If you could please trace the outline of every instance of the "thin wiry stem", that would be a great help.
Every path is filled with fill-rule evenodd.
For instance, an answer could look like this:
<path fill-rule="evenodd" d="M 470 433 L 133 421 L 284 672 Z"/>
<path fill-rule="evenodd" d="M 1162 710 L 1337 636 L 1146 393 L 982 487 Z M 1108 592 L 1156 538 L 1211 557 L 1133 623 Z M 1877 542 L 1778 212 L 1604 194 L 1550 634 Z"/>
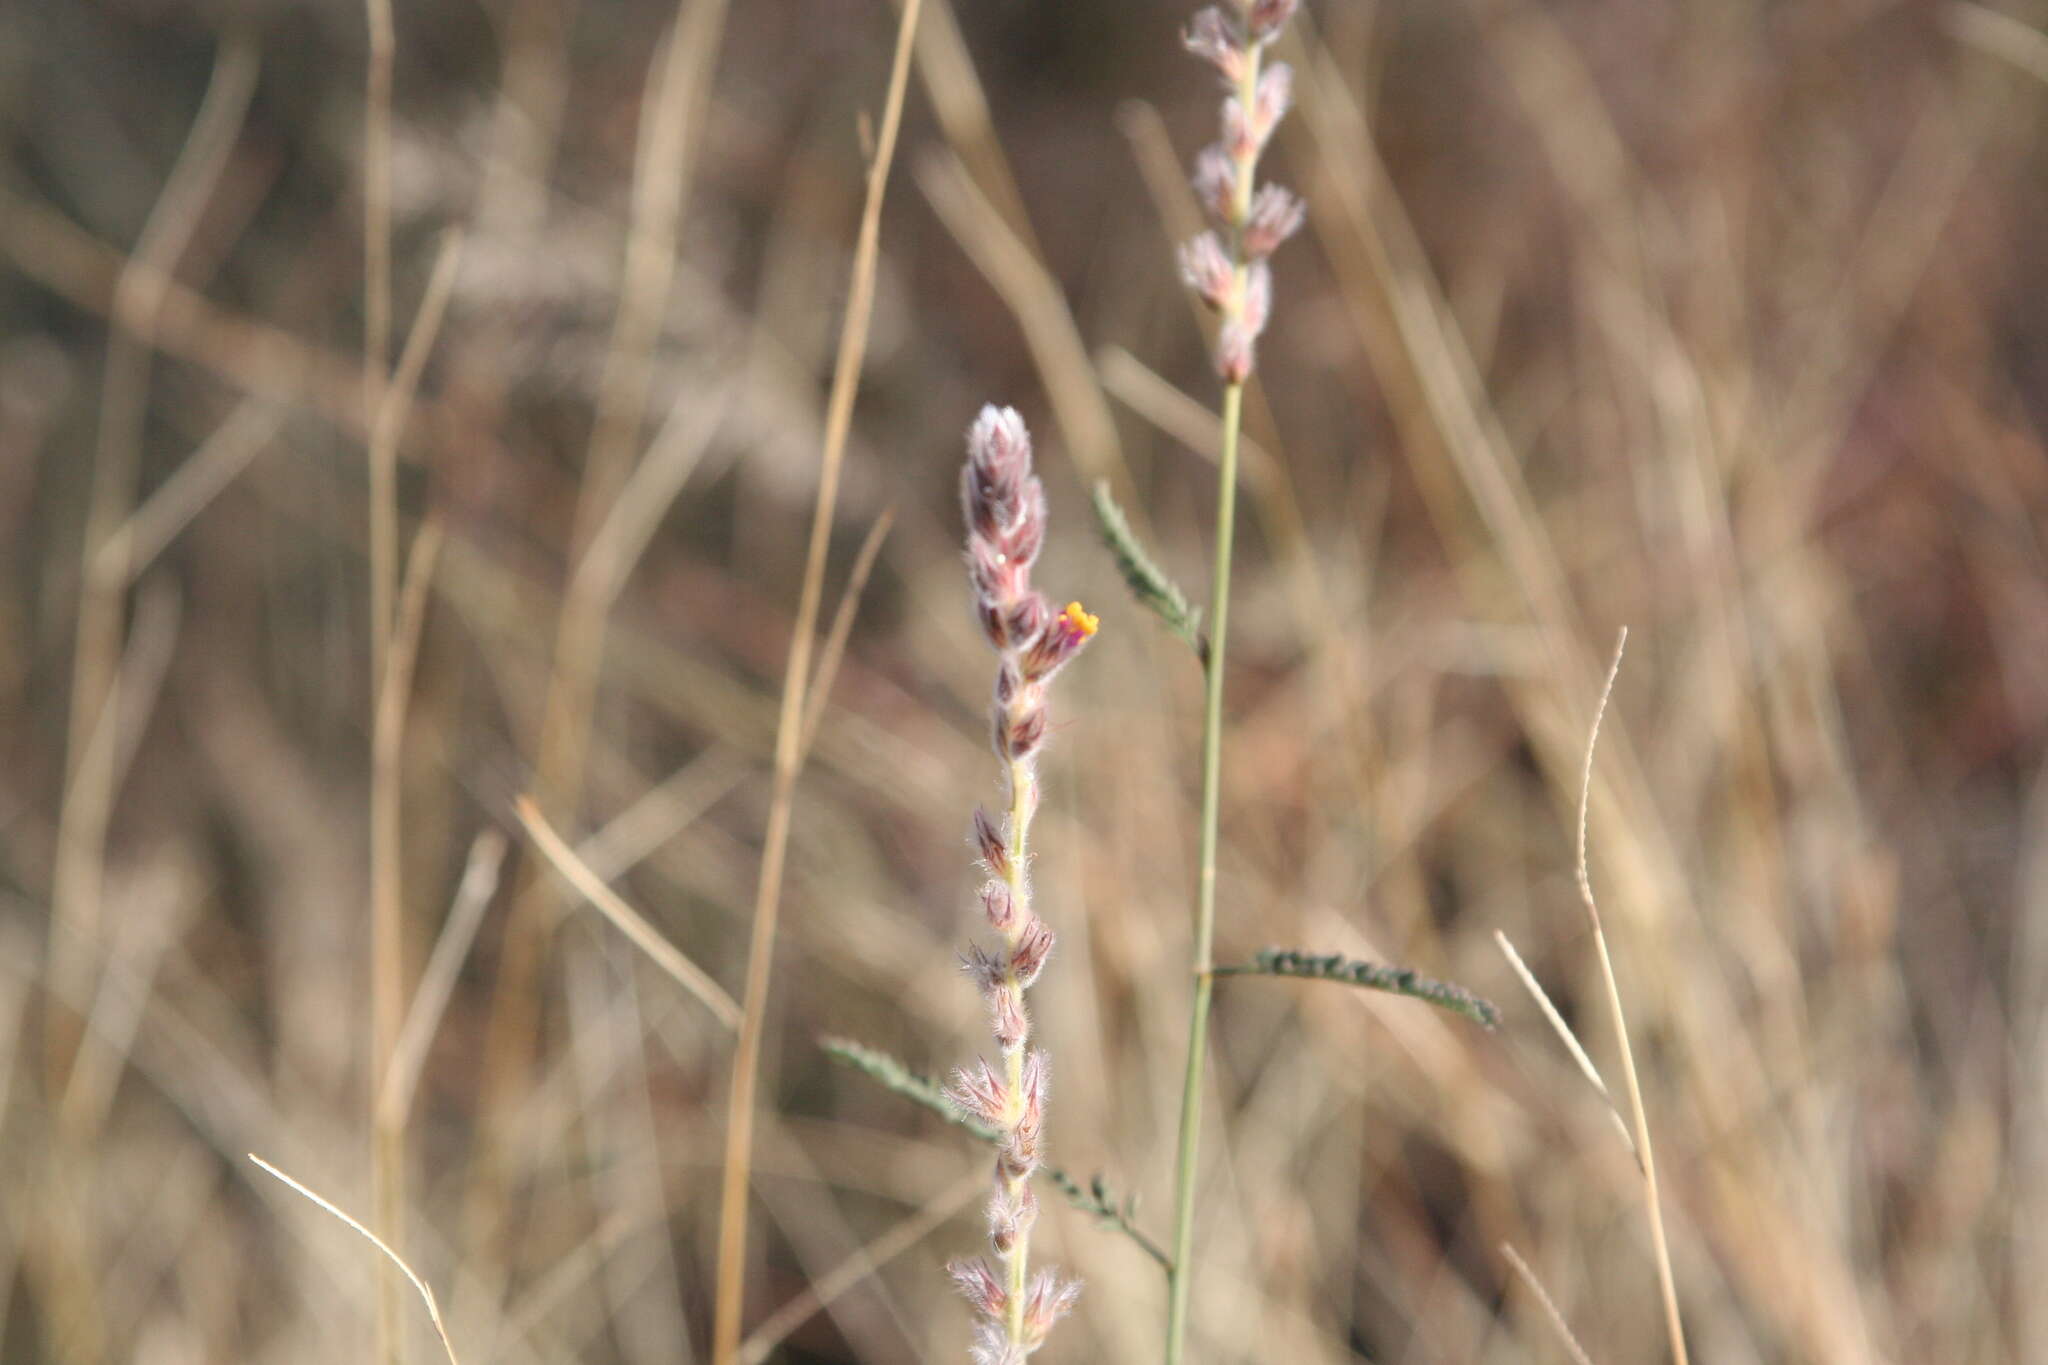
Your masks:
<path fill-rule="evenodd" d="M 461 1365 L 443 1319 L 437 1299 L 428 1285 L 391 1246 L 356 1219 L 330 1201 L 260 1157 L 250 1153 L 248 1157 L 251 1162 L 341 1222 L 367 1240 L 400 1271 L 419 1293 L 451 1365 Z"/>
<path fill-rule="evenodd" d="M 1501 1253 L 1540 1305 L 1565 1349 L 1576 1365 L 1592 1365 L 1592 1362 L 1570 1329 L 1557 1305 L 1532 1270 L 1511 1244 L 1503 1242 L 1500 1247 Z"/>
<path fill-rule="evenodd" d="M 1221 416 L 1213 574 L 1209 613 L 1209 645 L 1205 660 L 1205 697 L 1202 760 L 1203 776 L 1195 932 L 1192 955 L 1194 986 L 1177 1146 L 1174 1224 L 1165 1361 L 1177 1365 L 1184 1358 L 1193 1268 L 1193 1224 L 1207 1029 L 1214 986 L 1213 965 L 1216 866 L 1220 824 L 1221 748 L 1238 462 L 1245 388 L 1242 379 L 1225 385 Z M 1262 49 L 1248 43 L 1236 97 L 1249 110 L 1255 101 Z M 1249 214 L 1253 177 L 1249 158 L 1241 158 L 1235 184 L 1234 218 L 1240 226 Z M 1236 297 L 1242 300 L 1248 272 L 1240 228 L 1233 246 Z"/>
<path fill-rule="evenodd" d="M 1628 632 L 1622 628 L 1588 737 L 1578 813 L 1576 872 L 1581 897 L 1592 928 L 1612 1021 L 1619 1041 L 1635 1132 L 1635 1143 L 1644 1185 L 1663 1307 L 1673 1360 L 1678 1365 L 1688 1365 L 1689 1358 L 1684 1339 L 1659 1194 L 1654 1154 L 1643 1101 L 1610 952 L 1590 882 L 1587 857 L 1587 821 L 1594 755 L 1601 723 L 1619 670 Z"/>
<path fill-rule="evenodd" d="M 747 1201 L 760 1054 L 795 785 L 803 755 L 805 701 L 839 477 L 866 345 L 872 309 L 882 204 L 899 132 L 920 0 L 907 0 L 903 8 L 883 116 L 869 175 L 828 410 L 826 434 L 805 570 L 785 673 L 777 730 L 773 785 L 756 898 L 739 1034 L 733 1065 L 723 1170 L 714 1310 L 713 1365 L 735 1365 L 740 1345 L 747 1235 Z"/>

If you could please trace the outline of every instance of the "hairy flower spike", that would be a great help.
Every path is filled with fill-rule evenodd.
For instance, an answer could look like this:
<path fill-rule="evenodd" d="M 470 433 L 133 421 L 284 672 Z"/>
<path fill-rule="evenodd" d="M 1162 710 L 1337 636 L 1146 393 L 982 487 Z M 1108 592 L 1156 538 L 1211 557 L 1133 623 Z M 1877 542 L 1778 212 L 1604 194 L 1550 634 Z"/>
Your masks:
<path fill-rule="evenodd" d="M 1257 340 L 1265 329 L 1271 311 L 1272 285 L 1265 261 L 1303 222 L 1305 211 L 1299 198 L 1278 186 L 1255 187 L 1256 164 L 1292 103 L 1293 73 L 1285 63 L 1261 64 L 1264 50 L 1296 12 L 1299 0 L 1235 0 L 1235 15 L 1208 9 L 1197 15 L 1187 35 L 1188 48 L 1225 70 L 1230 91 L 1221 104 L 1221 140 L 1198 155 L 1191 180 L 1197 198 L 1221 230 L 1200 235 L 1180 248 L 1179 263 L 1184 280 L 1201 301 L 1220 316 L 1213 353 L 1217 373 L 1227 387 L 1245 384 L 1255 368 Z"/>
<path fill-rule="evenodd" d="M 1058 612 L 1032 585 L 1032 570 L 1045 541 L 1046 495 L 1032 471 L 1030 435 L 1014 409 L 984 407 L 969 430 L 960 486 L 966 533 L 966 565 L 976 622 L 997 653 L 990 736 L 1002 766 L 1009 813 L 1003 822 L 977 808 L 972 841 L 990 876 L 979 893 L 983 914 L 1004 942 L 997 952 L 971 944 L 961 962 L 980 990 L 1001 1056 L 1001 1071 L 984 1060 L 956 1072 L 945 1096 L 966 1117 L 993 1133 L 998 1148 L 987 1218 L 995 1262 L 962 1259 L 948 1269 L 981 1318 L 971 1356 L 985 1365 L 1021 1365 L 1072 1299 L 1072 1291 L 1049 1271 L 1031 1279 L 1027 1254 L 1038 1207 L 1030 1182 L 1042 1158 L 1048 1067 L 1044 1051 L 1030 1048 L 1031 1022 L 1025 996 L 1050 956 L 1054 934 L 1032 910 L 1026 851 L 1039 789 L 1034 759 L 1050 732 L 1049 683 L 1098 631 L 1099 620 L 1074 601 Z M 1239 28 L 1213 10 L 1190 30 L 1190 44 L 1225 63 L 1249 61 Z M 1227 284 L 1236 284 L 1219 242 L 1214 249 Z"/>

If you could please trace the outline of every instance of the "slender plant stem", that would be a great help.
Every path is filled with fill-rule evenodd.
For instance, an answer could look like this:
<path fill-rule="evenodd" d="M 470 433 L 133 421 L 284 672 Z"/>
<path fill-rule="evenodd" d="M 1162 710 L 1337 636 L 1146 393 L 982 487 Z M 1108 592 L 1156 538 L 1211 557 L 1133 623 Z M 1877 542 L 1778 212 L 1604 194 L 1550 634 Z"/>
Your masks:
<path fill-rule="evenodd" d="M 1205 659 L 1205 701 L 1202 762 L 1203 778 L 1196 915 L 1193 949 L 1194 986 L 1177 1150 L 1174 1227 L 1165 1361 L 1177 1365 L 1184 1359 L 1193 1268 L 1193 1221 L 1208 1020 L 1214 985 L 1213 958 L 1217 850 L 1219 839 L 1223 706 L 1238 464 L 1244 392 L 1242 380 L 1225 385 L 1222 404 L 1217 506 L 1208 649 Z M 1234 189 L 1232 254 L 1236 264 L 1232 309 L 1242 309 L 1249 272 L 1242 232 L 1251 204 L 1254 154 L 1238 158 Z M 1241 107 L 1249 111 L 1254 105 L 1260 68 L 1260 46 L 1248 43 L 1237 92 Z"/>
<path fill-rule="evenodd" d="M 868 338 L 878 257 L 881 210 L 901 121 L 920 0 L 906 0 L 899 24 L 891 74 L 867 184 L 828 407 L 819 483 L 778 719 L 771 800 L 756 895 L 741 1016 L 729 1092 L 714 1298 L 713 1365 L 736 1365 L 741 1339 L 747 1236 L 747 1205 L 760 1059 L 795 786 L 804 754 L 805 700 L 840 472 Z"/>

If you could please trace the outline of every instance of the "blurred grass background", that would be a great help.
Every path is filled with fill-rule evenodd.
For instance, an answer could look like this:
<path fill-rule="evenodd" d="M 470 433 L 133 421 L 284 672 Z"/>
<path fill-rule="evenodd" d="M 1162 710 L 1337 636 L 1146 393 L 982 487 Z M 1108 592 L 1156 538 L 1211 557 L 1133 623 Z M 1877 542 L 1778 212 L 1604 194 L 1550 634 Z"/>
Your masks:
<path fill-rule="evenodd" d="M 1631 1154 L 1496 949 L 1505 931 L 1611 1078 L 1616 1055 L 1570 870 L 1579 759 L 1614 629 L 1633 630 L 1592 787 L 1592 860 L 1647 1095 L 1687 1329 L 1698 1361 L 2046 1361 L 2048 801 L 2040 784 L 2048 639 L 2043 41 L 2030 10 L 1879 0 L 1320 4 L 1283 52 L 1301 78 L 1273 172 L 1308 195 L 1311 230 L 1282 253 L 1251 431 L 1230 708 L 1219 956 L 1280 944 L 1402 962 L 1478 989 L 1508 1011 L 1494 1036 L 1416 1005 L 1308 983 L 1230 981 L 1220 990 L 1194 1339 L 1208 1361 L 1519 1361 L 1569 1358 L 1499 1248 L 1523 1255 L 1595 1361 L 1660 1359 L 1665 1347 Z M 0 9 L 0 1349 L 6 1361 L 342 1361 L 370 1355 L 373 1253 L 241 1160 L 255 1150 L 366 1218 L 370 1210 L 370 494 L 364 378 L 365 12 L 349 3 L 19 0 Z M 539 865 L 510 812 L 542 762 L 544 715 L 588 681 L 587 742 L 554 759 L 553 812 L 623 895 L 737 994 L 768 798 L 773 731 L 865 165 L 897 11 L 836 0 L 735 6 L 716 38 L 684 156 L 650 169 L 682 194 L 669 286 L 650 299 L 647 400 L 625 414 L 624 464 L 591 467 L 627 256 L 644 93 L 666 34 L 710 5 L 414 0 L 396 7 L 391 356 L 401 350 L 451 226 L 464 234 L 397 471 L 403 536 L 438 527 L 397 778 L 407 994 L 437 944 L 477 923 L 422 1061 L 406 1132 L 406 1242 L 469 1361 L 691 1361 L 706 1350 L 730 1034 Z M 1142 1195 L 1138 1222 L 1164 1230 L 1185 1015 L 1199 674 L 1127 600 L 1089 522 L 1086 488 L 1105 477 L 1187 587 L 1203 582 L 1213 387 L 1170 253 L 1192 214 L 1179 171 L 1212 132 L 1212 81 L 1176 44 L 1182 5 L 926 4 L 826 594 L 836 602 L 864 535 L 895 509 L 798 794 L 764 1073 L 747 1312 L 757 1359 L 958 1360 L 968 1328 L 939 1265 L 974 1245 L 985 1158 L 963 1135 L 822 1059 L 815 1038 L 848 1033 L 939 1073 L 980 1045 L 979 1002 L 953 966 L 971 919 L 966 814 L 994 790 L 983 731 L 989 664 L 966 612 L 954 491 L 962 430 L 985 399 L 1031 418 L 1055 515 L 1042 581 L 1101 610 L 1103 637 L 1061 683 L 1037 873 L 1063 952 L 1034 998 L 1054 1063 L 1053 1160 Z M 1140 1250 L 1049 1198 L 1041 1242 L 1090 1286 L 1045 1359 L 1145 1360 L 1157 1352 L 1164 1286 Z M 593 525 L 619 504 L 633 551 L 570 590 Z"/>

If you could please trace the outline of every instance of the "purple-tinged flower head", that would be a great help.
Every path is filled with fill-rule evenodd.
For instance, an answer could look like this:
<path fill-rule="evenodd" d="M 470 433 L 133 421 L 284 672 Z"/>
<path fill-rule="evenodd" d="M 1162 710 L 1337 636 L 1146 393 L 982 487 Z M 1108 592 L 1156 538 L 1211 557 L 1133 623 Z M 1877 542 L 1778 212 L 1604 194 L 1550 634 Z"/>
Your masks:
<path fill-rule="evenodd" d="M 1268 184 L 1259 188 L 1254 197 L 1243 235 L 1244 251 L 1248 258 L 1262 261 L 1303 225 L 1307 209 L 1301 199 L 1281 186 Z"/>
<path fill-rule="evenodd" d="M 981 992 L 986 995 L 1001 985 L 1009 968 L 1007 961 L 990 954 L 976 944 L 971 944 L 961 959 L 961 969 L 972 978 Z"/>
<path fill-rule="evenodd" d="M 1219 376 L 1226 385 L 1242 384 L 1248 379 L 1254 367 L 1255 357 L 1254 337 L 1239 321 L 1226 322 L 1219 330 L 1215 350 L 1216 369 Z"/>
<path fill-rule="evenodd" d="M 1249 130 L 1259 148 L 1263 149 L 1291 106 L 1293 73 L 1285 63 L 1275 63 L 1262 72 L 1256 85 Z"/>
<path fill-rule="evenodd" d="M 1234 220 L 1237 176 L 1236 167 L 1222 144 L 1212 144 L 1203 149 L 1197 156 L 1191 180 L 1197 198 L 1203 208 L 1217 224 L 1227 226 Z"/>
<path fill-rule="evenodd" d="M 978 1059 L 973 1067 L 957 1069 L 945 1093 L 947 1097 L 963 1115 L 997 1128 L 1006 1127 L 1010 1118 L 1011 1096 L 1003 1079 L 984 1060 Z"/>
<path fill-rule="evenodd" d="M 1025 1301 L 1024 1316 L 1027 1342 L 1033 1348 L 1042 1343 L 1050 1328 L 1069 1312 L 1078 1298 L 1082 1287 L 1078 1280 L 1064 1279 L 1051 1269 L 1042 1269 L 1033 1274 Z"/>
<path fill-rule="evenodd" d="M 1003 1324 L 985 1320 L 977 1326 L 970 1350 L 971 1365 L 1023 1365 L 1028 1353 L 1026 1347 L 1009 1341 Z"/>
<path fill-rule="evenodd" d="M 1004 1138 L 1000 1150 L 1001 1160 L 1021 1178 L 1036 1170 L 1041 1160 L 1041 1144 L 1045 1107 L 1049 1091 L 1049 1060 L 1044 1050 L 1034 1049 L 1024 1059 L 1020 1092 L 1016 1097 L 1014 1124 Z"/>
<path fill-rule="evenodd" d="M 1042 547 L 1047 510 L 1042 485 L 1032 473 L 1030 437 L 1021 417 L 1012 409 L 989 405 L 984 408 L 968 433 L 968 458 L 962 472 L 961 496 L 968 533 L 967 560 L 979 618 L 992 643 L 1000 650 L 1016 644 L 1015 618 L 1021 602 L 1030 596 L 1030 570 Z"/>
<path fill-rule="evenodd" d="M 1235 85 L 1243 78 L 1246 57 L 1245 44 L 1240 20 L 1213 6 L 1197 12 L 1183 36 L 1183 43 L 1190 52 L 1212 64 L 1227 84 Z"/>
<path fill-rule="evenodd" d="M 1180 250 L 1180 268 L 1184 280 L 1202 302 L 1213 310 L 1221 312 L 1229 306 L 1235 285 L 1234 267 L 1222 243 L 1214 232 L 1204 232 L 1183 245 Z"/>
<path fill-rule="evenodd" d="M 1022 676 L 1028 683 L 1042 683 L 1075 657 L 1099 629 L 1099 618 L 1089 613 L 1077 602 L 1070 602 L 1060 615 L 1048 622 L 1030 646 L 1022 652 L 1019 665 Z"/>
<path fill-rule="evenodd" d="M 977 1312 L 990 1319 L 1001 1320 L 1007 1313 L 1008 1295 L 994 1272 L 981 1257 L 955 1259 L 948 1262 L 946 1269 L 958 1290 Z"/>
<path fill-rule="evenodd" d="M 991 1030 L 1002 1052 L 1006 1055 L 1013 1053 L 1023 1046 L 1029 1032 L 1021 985 L 1011 980 L 1003 980 L 989 991 L 986 997 L 990 1015 Z"/>
<path fill-rule="evenodd" d="M 1035 981 L 1052 951 L 1055 941 L 1054 933 L 1043 920 L 1034 917 L 1020 932 L 1008 962 L 1008 969 L 1021 986 L 1027 987 Z"/>
<path fill-rule="evenodd" d="M 984 912 L 992 928 L 1008 937 L 1015 929 L 1018 918 L 1018 906 L 1011 888 L 1003 881 L 991 880 L 982 887 L 981 901 Z"/>
<path fill-rule="evenodd" d="M 1009 853 L 1007 843 L 1002 832 L 985 810 L 977 806 L 973 820 L 973 839 L 979 860 L 994 877 L 1006 877 L 1009 870 Z M 992 920 L 995 913 L 991 910 Z"/>
<path fill-rule="evenodd" d="M 1009 1257 L 1018 1238 L 1027 1234 L 1036 1221 L 1038 1208 L 1035 1194 L 1027 1183 L 1012 1188 L 999 1174 L 992 1191 L 987 1211 L 992 1246 L 1000 1256 Z"/>
<path fill-rule="evenodd" d="M 1247 27 L 1254 40 L 1262 44 L 1272 41 L 1294 15 L 1300 0 L 1250 0 L 1245 6 Z"/>

